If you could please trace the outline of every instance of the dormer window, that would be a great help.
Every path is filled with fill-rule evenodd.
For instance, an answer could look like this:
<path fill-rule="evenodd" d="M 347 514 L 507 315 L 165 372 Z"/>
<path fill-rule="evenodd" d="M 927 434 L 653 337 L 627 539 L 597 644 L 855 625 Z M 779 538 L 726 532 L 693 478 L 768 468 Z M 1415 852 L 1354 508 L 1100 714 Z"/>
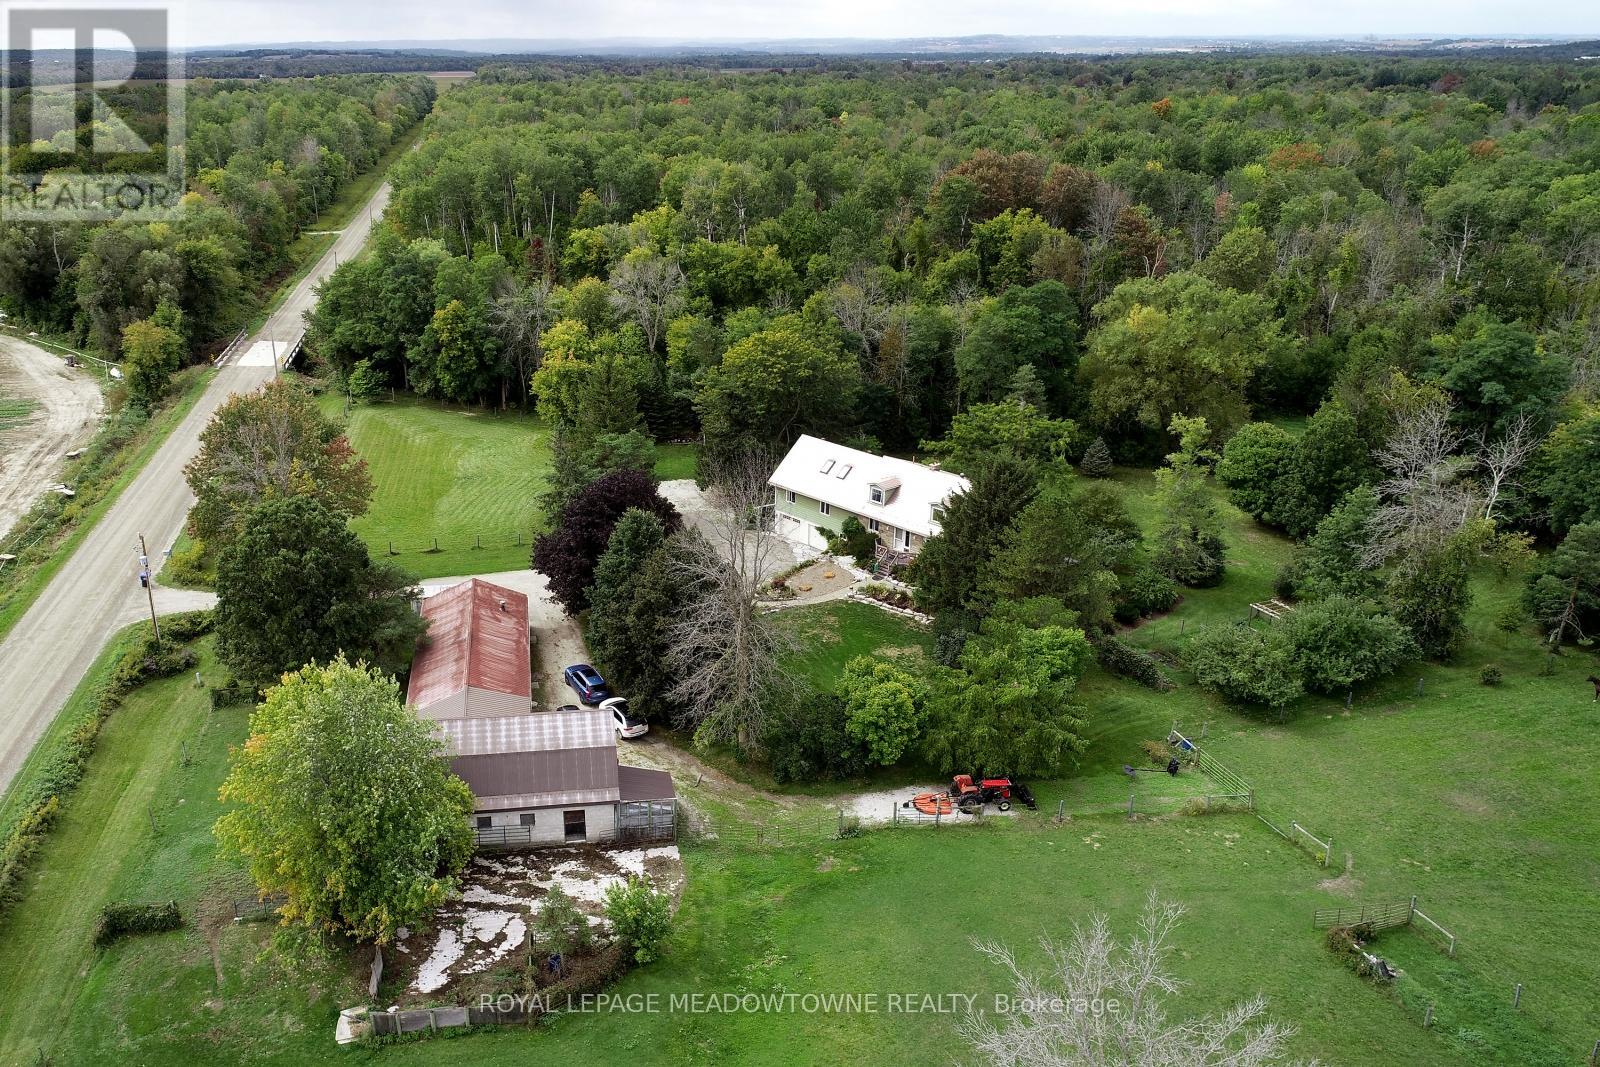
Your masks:
<path fill-rule="evenodd" d="M 930 508 L 931 518 L 933 522 L 938 523 L 942 525 L 945 517 L 945 509 L 943 504 L 933 504 Z"/>
<path fill-rule="evenodd" d="M 885 503 L 886 496 L 884 490 L 879 485 L 872 485 L 869 490 L 869 495 L 873 504 L 881 504 Z"/>
<path fill-rule="evenodd" d="M 891 503 L 901 484 L 898 477 L 886 476 L 874 480 L 869 486 L 869 498 L 873 504 L 886 505 Z"/>

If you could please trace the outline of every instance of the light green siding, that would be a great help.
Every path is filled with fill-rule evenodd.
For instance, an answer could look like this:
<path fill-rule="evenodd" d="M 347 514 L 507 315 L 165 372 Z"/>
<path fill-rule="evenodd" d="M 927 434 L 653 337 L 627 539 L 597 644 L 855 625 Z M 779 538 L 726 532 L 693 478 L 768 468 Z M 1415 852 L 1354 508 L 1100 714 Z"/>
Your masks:
<path fill-rule="evenodd" d="M 777 487 L 774 498 L 776 510 L 835 533 L 839 532 L 844 518 L 849 513 L 836 506 L 832 506 L 830 515 L 823 515 L 817 501 L 796 493 L 795 502 L 789 502 L 787 491 Z"/>

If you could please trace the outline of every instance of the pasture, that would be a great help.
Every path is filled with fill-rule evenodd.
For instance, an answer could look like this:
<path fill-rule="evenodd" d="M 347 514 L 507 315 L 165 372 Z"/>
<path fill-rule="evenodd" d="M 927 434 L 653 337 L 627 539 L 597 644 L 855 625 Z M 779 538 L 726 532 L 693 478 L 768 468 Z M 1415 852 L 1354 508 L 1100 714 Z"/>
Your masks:
<path fill-rule="evenodd" d="M 688 886 L 666 958 L 625 978 L 616 993 L 757 992 L 958 993 L 989 1007 L 1004 981 L 972 948 L 973 939 L 1001 938 L 1034 963 L 1040 934 L 1061 937 L 1096 910 L 1125 932 L 1151 888 L 1189 907 L 1173 964 L 1186 984 L 1175 1010 L 1205 1012 L 1262 992 L 1276 1016 L 1299 1027 L 1295 1053 L 1341 1064 L 1549 1064 L 1578 1062 L 1598 1035 L 1586 993 L 1600 978 L 1591 915 L 1600 879 L 1594 774 L 1600 709 L 1584 681 L 1594 658 L 1577 651 L 1549 662 L 1532 634 L 1501 635 L 1490 623 L 1516 582 L 1484 573 L 1470 620 L 1475 637 L 1454 664 L 1418 666 L 1345 701 L 1308 696 L 1277 715 L 1231 709 L 1173 670 L 1179 689 L 1162 695 L 1092 670 L 1080 690 L 1093 740 L 1080 766 L 1059 781 L 1034 782 L 1041 809 L 967 828 L 875 830 L 845 841 L 825 835 L 826 814 L 859 782 L 772 788 L 757 772 L 718 760 L 718 767 L 757 786 L 680 779 L 682 794 L 728 831 L 744 820 L 793 822 L 786 848 L 753 849 L 735 833 L 684 844 Z M 250 896 L 239 870 L 216 856 L 209 834 L 228 746 L 243 739 L 244 710 L 208 711 L 189 678 L 152 683 L 112 717 L 87 777 L 38 861 L 29 894 L 0 933 L 0 1016 L 10 1019 L 0 1058 L 28 1062 L 41 1050 L 65 1062 L 339 1062 L 506 1064 L 577 1054 L 600 1063 L 949 1063 L 962 1055 L 953 1015 L 891 1011 L 804 1013 L 570 1012 L 531 1032 L 509 1029 L 369 1050 L 335 1051 L 330 1036 L 337 1008 L 362 1001 L 359 957 L 286 964 L 259 956 L 271 936 L 268 924 L 231 921 L 233 901 Z M 1282 827 L 1294 818 L 1335 843 L 1327 868 L 1249 813 L 1182 815 L 1179 802 L 1204 779 L 1124 776 L 1144 740 L 1164 737 L 1174 720 L 1253 785 L 1261 814 Z M 1130 631 L 1129 640 L 1173 657 L 1198 624 L 1237 619 L 1266 592 L 1288 545 L 1231 512 L 1233 574 L 1217 589 L 1190 592 L 1173 612 Z M 1355 975 L 1325 950 L 1313 909 L 1412 897 L 1461 938 L 1453 961 L 1415 929 L 1386 932 L 1376 948 L 1406 973 L 1390 990 Z M 842 603 L 795 610 L 787 622 L 807 644 L 796 671 L 820 684 L 856 654 L 927 647 L 927 634 L 867 605 Z M 538 424 L 468 417 L 416 404 L 368 409 L 364 433 L 389 433 L 416 457 L 479 432 L 538 438 Z M 171 897 L 193 918 L 185 931 L 127 940 L 98 955 L 89 946 L 89 924 L 102 901 Z M 1502 687 L 1480 686 L 1477 669 L 1492 659 L 1505 671 Z M 916 767 L 874 775 L 874 789 L 914 781 Z M 1122 810 L 1130 788 L 1141 797 L 1136 820 Z M 1525 985 L 1520 1010 L 1510 1007 L 1514 983 Z"/>

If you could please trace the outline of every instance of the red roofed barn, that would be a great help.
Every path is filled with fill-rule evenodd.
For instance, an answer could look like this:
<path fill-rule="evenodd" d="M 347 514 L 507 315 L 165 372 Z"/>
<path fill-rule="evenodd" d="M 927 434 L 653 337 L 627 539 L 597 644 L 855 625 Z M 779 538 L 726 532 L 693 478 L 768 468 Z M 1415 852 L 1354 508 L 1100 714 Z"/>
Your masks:
<path fill-rule="evenodd" d="M 614 722 L 608 709 L 533 712 L 528 600 L 525 594 L 472 578 L 424 599 L 420 611 L 430 624 L 414 659 L 405 699 L 421 718 L 433 720 L 449 745 L 452 771 L 465 781 L 475 796 L 474 826 L 480 847 L 671 839 L 674 835 L 675 791 L 669 773 L 619 765 Z"/>
<path fill-rule="evenodd" d="M 405 700 L 424 719 L 452 719 L 528 713 L 532 708 L 532 683 L 530 659 L 529 612 L 527 595 L 477 579 L 467 580 L 422 601 L 421 613 L 430 625 L 414 659 Z"/>

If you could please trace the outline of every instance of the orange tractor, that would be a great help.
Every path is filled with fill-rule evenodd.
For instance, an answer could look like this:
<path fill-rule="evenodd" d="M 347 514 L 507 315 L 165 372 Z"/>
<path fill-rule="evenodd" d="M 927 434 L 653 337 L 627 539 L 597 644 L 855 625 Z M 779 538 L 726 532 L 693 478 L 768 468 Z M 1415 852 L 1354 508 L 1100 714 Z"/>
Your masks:
<path fill-rule="evenodd" d="M 989 778 L 976 780 L 970 775 L 962 774 L 954 777 L 950 788 L 946 791 L 922 793 L 905 803 L 925 815 L 950 815 L 957 811 L 970 815 L 979 813 L 986 804 L 993 803 L 1002 811 L 1009 811 L 1015 799 L 1031 808 L 1037 807 L 1032 793 L 1024 784 L 1009 778 Z"/>

